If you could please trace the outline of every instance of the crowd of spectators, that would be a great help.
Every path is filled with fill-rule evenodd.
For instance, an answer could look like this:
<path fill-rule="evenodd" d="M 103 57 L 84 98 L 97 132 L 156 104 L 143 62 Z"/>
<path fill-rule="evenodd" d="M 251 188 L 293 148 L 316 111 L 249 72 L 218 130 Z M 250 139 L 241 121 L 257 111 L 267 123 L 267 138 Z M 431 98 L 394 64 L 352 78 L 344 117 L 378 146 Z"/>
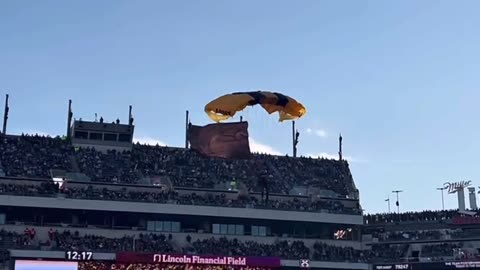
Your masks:
<path fill-rule="evenodd" d="M 118 201 L 148 202 L 151 203 L 168 203 L 188 205 L 216 206 L 246 208 L 253 208 L 300 211 L 340 213 L 347 214 L 362 214 L 358 208 L 348 208 L 338 201 L 320 200 L 316 201 L 304 200 L 293 198 L 289 200 L 275 200 L 271 199 L 267 202 L 263 202 L 259 199 L 253 196 L 239 196 L 234 199 L 227 199 L 225 193 L 209 193 L 202 195 L 193 192 L 184 194 L 180 194 L 173 190 L 168 190 L 157 188 L 152 189 L 153 191 L 144 191 L 130 190 L 126 188 L 118 189 L 98 188 L 94 186 L 90 185 L 83 187 L 65 187 L 60 190 L 58 186 L 52 182 L 43 182 L 39 185 L 27 185 L 18 183 L 18 184 L 8 183 L 0 183 L 0 194 L 9 194 L 25 196 L 55 196 L 60 192 L 69 198 L 80 199 L 88 199 Z"/>
<path fill-rule="evenodd" d="M 301 258 L 308 258 L 319 261 L 361 263 L 401 261 L 405 261 L 410 245 L 408 244 L 374 244 L 371 249 L 357 250 L 351 247 L 335 246 L 319 242 L 315 243 L 312 248 L 307 247 L 303 241 L 283 240 L 279 239 L 270 244 L 253 241 L 242 241 L 237 239 L 217 238 L 211 238 L 199 240 L 193 240 L 191 236 L 187 236 L 186 245 L 178 247 L 172 235 L 156 234 L 140 234 L 136 236 L 125 236 L 118 238 L 111 238 L 103 236 L 88 234 L 81 235 L 78 231 L 65 230 L 60 232 L 52 229 L 48 230 L 48 237 L 43 237 L 41 242 L 34 228 L 26 228 L 24 233 L 9 232 L 4 230 L 0 230 L 0 249 L 36 249 L 59 250 L 78 250 L 102 252 L 113 252 L 126 251 L 145 252 L 176 253 L 181 252 L 187 254 L 237 256 L 254 256 L 277 257 L 294 260 Z M 435 260 L 455 256 L 455 252 L 462 249 L 462 245 L 454 243 L 443 243 L 441 244 L 431 244 L 423 245 L 421 251 L 421 257 Z M 0 263 L 2 257 L 0 251 Z"/>
<path fill-rule="evenodd" d="M 0 249 L 0 264 L 4 264 L 9 261 L 10 257 L 10 253 L 8 249 L 2 248 L 4 249 Z"/>
<path fill-rule="evenodd" d="M 51 182 L 47 182 L 45 181 L 38 185 L 19 184 L 5 183 L 0 183 L 0 194 L 4 194 L 22 196 L 53 196 L 58 193 L 59 187 L 55 183 Z"/>
<path fill-rule="evenodd" d="M 438 230 L 427 230 L 425 231 L 392 231 L 381 233 L 375 233 L 374 236 L 380 240 L 378 241 L 415 241 L 419 240 L 426 241 L 437 240 L 441 240 L 445 238 L 445 234 Z"/>
<path fill-rule="evenodd" d="M 1 248 L 28 249 L 36 249 L 65 250 L 77 250 L 103 252 L 136 251 L 145 252 L 172 252 L 173 248 L 171 244 L 171 235 L 168 239 L 165 235 L 159 234 L 141 234 L 137 237 L 125 236 L 118 238 L 111 238 L 97 235 L 89 234 L 80 235 L 78 231 L 73 232 L 69 230 L 59 231 L 50 229 L 48 232 L 48 237 L 46 241 L 40 241 L 34 229 L 26 228 L 23 234 L 1 230 L 0 237 Z"/>
<path fill-rule="evenodd" d="M 354 250 L 353 248 L 339 247 L 316 243 L 312 252 L 302 241 L 278 240 L 271 244 L 267 244 L 254 241 L 241 241 L 237 239 L 217 238 L 212 238 L 200 240 L 194 240 L 187 235 L 187 245 L 177 249 L 172 235 L 156 234 L 141 234 L 135 237 L 131 236 L 126 236 L 119 238 L 110 238 L 98 235 L 86 234 L 82 235 L 77 231 L 64 230 L 60 232 L 51 228 L 48 232 L 48 237 L 41 241 L 33 229 L 26 228 L 23 234 L 1 230 L 0 235 L 2 248 L 29 249 L 74 250 L 105 252 L 133 251 L 140 252 L 154 252 L 169 253 L 182 252 L 188 254 L 238 256 L 262 256 L 296 260 L 300 258 L 310 258 L 323 261 L 348 262 L 368 262 L 367 251 Z"/>
<path fill-rule="evenodd" d="M 171 234 L 167 236 L 163 234 L 140 234 L 138 239 L 135 240 L 135 246 L 134 250 L 145 252 L 155 252 L 170 253 L 174 251 L 172 244 L 172 236 Z"/>
<path fill-rule="evenodd" d="M 454 243 L 444 243 L 440 244 L 428 245 L 423 245 L 421 251 L 421 256 L 426 258 L 430 258 L 434 260 L 437 258 L 448 257 L 450 257 L 454 256 L 454 251 L 462 247 L 462 245 Z"/>
<path fill-rule="evenodd" d="M 124 151 L 122 152 L 111 150 L 105 152 L 97 151 L 93 148 L 78 148 L 75 152 L 76 160 L 81 172 L 92 178 L 92 180 L 99 182 L 105 182 L 134 184 L 139 177 L 138 176 L 131 165 L 130 152 Z"/>
<path fill-rule="evenodd" d="M 110 263 L 95 261 L 93 262 L 80 262 L 78 266 L 78 270 L 234 270 L 272 270 L 277 268 L 260 267 L 238 266 L 233 267 L 228 265 L 196 265 L 192 264 L 188 265 L 176 264 L 157 264 L 135 263 Z"/>
<path fill-rule="evenodd" d="M 473 238 L 478 239 L 480 238 L 480 229 L 476 228 L 470 228 L 468 229 L 457 229 L 452 232 L 446 231 L 447 234 L 451 236 L 449 237 L 452 239 Z"/>
<path fill-rule="evenodd" d="M 404 260 L 407 255 L 410 245 L 408 244 L 388 245 L 390 244 L 377 244 L 373 245 L 369 255 L 370 261 L 382 262 L 380 261 L 387 262 L 400 262 Z"/>
<path fill-rule="evenodd" d="M 70 159 L 73 149 L 69 143 L 59 137 L 53 138 L 35 135 L 36 136 L 0 136 L 0 167 L 6 176 L 21 176 L 35 178 L 50 178 L 50 169 L 60 169 L 71 170 L 71 163 Z"/>
<path fill-rule="evenodd" d="M 310 258 L 310 249 L 304 245 L 303 241 L 288 241 L 286 240 L 278 241 L 274 244 L 265 244 L 253 241 L 245 241 L 243 242 L 236 239 L 218 238 L 207 239 L 194 241 L 190 247 L 183 249 L 187 253 L 207 255 L 216 255 L 221 254 L 229 256 L 255 256 L 278 257 L 287 259 Z"/>
<path fill-rule="evenodd" d="M 458 214 L 458 210 L 443 210 L 441 211 L 429 211 L 415 212 L 393 213 L 386 213 L 369 215 L 365 215 L 365 223 L 370 225 L 374 224 L 397 223 L 411 222 L 412 223 L 425 222 L 432 221 L 437 222 L 451 219 Z"/>
<path fill-rule="evenodd" d="M 263 189 L 262 181 L 268 178 L 270 193 L 288 194 L 294 187 L 315 188 L 334 192 L 341 197 L 345 197 L 356 192 L 347 162 L 327 159 L 301 158 L 294 158 L 283 156 L 262 155 L 258 154 L 247 160 L 234 160 L 204 157 L 189 149 L 142 145 L 138 144 L 134 145 L 131 151 L 118 152 L 114 150 L 103 152 L 90 148 L 75 148 L 63 139 L 38 136 L 2 136 L 0 144 L 0 167 L 7 176 L 49 178 L 51 169 L 61 169 L 71 172 L 85 173 L 92 181 L 135 184 L 143 177 L 158 176 L 168 177 L 174 186 L 179 187 L 207 188 L 211 189 L 233 181 L 243 183 L 250 191 L 259 191 Z"/>
<path fill-rule="evenodd" d="M 359 263 L 367 263 L 370 259 L 370 251 L 366 250 L 356 250 L 351 247 L 346 247 L 334 246 L 328 245 L 324 243 L 314 243 L 313 260 L 324 261 L 346 262 Z"/>
<path fill-rule="evenodd" d="M 81 250 L 104 251 L 127 251 L 133 249 L 133 238 L 126 236 L 119 238 L 114 239 L 101 236 L 93 235 L 86 235 L 80 236 L 78 232 L 72 232 L 67 230 L 60 233 L 56 231 L 49 235 L 50 239 L 54 245 L 54 249 L 65 250 Z"/>

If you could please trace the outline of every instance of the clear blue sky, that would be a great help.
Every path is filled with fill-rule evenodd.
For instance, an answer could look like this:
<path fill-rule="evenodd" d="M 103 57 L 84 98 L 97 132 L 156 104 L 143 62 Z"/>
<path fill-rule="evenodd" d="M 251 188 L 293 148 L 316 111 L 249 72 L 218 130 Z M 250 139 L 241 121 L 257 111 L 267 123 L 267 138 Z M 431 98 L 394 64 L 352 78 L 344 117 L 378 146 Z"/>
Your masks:
<path fill-rule="evenodd" d="M 67 99 L 74 99 L 74 116 L 92 120 L 95 112 L 111 122 L 118 117 L 126 121 L 129 103 L 133 105 L 138 138 L 153 138 L 171 145 L 183 145 L 184 110 L 190 109 L 195 124 L 209 123 L 202 106 L 218 95 L 235 91 L 262 89 L 271 89 L 294 96 L 308 107 L 310 113 L 297 124 L 302 133 L 299 151 L 303 154 L 336 154 L 338 132 L 344 134 L 344 154 L 352 158 L 351 168 L 361 195 L 362 206 L 369 212 L 386 211 L 385 199 L 393 189 L 405 189 L 400 199 L 402 211 L 441 208 L 440 194 L 434 189 L 446 181 L 471 179 L 477 188 L 480 184 L 479 158 L 480 142 L 479 100 L 480 66 L 480 1 L 333 1 L 312 0 L 292 1 L 267 0 L 217 1 L 122 1 L 118 0 L 56 1 L 0 1 L 0 94 L 11 93 L 10 133 L 38 131 L 53 134 L 63 134 L 65 130 Z M 242 114 L 251 123 L 250 132 L 255 142 L 267 145 L 282 153 L 290 152 L 290 125 L 276 123 L 277 116 L 269 117 L 260 110 L 253 109 Z M 456 196 L 447 196 L 446 207 L 456 207 Z"/>

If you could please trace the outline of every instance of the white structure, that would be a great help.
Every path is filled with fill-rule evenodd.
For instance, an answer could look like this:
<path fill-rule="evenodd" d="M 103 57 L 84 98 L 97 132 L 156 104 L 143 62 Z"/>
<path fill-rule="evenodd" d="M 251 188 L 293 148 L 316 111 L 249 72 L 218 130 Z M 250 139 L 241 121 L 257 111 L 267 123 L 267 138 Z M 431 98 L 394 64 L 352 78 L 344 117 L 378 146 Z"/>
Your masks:
<path fill-rule="evenodd" d="M 471 210 L 476 210 L 478 209 L 476 200 L 476 196 L 475 187 L 469 187 L 468 189 L 469 193 L 470 209 Z"/>
<path fill-rule="evenodd" d="M 471 181 L 461 181 L 459 182 L 451 182 L 453 183 L 448 182 L 444 184 L 444 188 L 447 190 L 449 194 L 452 194 L 457 193 L 458 201 L 458 205 L 459 211 L 464 211 L 466 210 L 465 203 L 465 196 L 464 189 L 467 187 L 471 186 Z M 472 206 L 472 199 L 470 196 L 470 207 L 472 208 L 474 205 L 476 210 L 476 207 L 477 209 L 475 195 L 474 197 L 474 203 Z"/>

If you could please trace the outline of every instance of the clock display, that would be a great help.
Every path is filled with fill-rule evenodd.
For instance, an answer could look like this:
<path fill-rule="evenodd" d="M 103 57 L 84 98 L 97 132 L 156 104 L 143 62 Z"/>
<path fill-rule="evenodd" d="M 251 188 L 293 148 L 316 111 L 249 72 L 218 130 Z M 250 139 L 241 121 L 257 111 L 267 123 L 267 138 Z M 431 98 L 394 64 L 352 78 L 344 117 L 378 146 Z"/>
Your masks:
<path fill-rule="evenodd" d="M 66 260 L 75 261 L 89 261 L 93 259 L 93 252 L 89 251 L 66 251 L 65 256 Z"/>

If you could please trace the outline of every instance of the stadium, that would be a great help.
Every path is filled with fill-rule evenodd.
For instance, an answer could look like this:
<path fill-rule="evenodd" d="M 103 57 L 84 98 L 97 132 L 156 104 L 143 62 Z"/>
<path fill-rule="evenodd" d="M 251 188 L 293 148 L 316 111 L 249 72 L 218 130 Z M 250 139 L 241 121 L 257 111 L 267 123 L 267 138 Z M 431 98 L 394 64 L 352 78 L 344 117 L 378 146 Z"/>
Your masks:
<path fill-rule="evenodd" d="M 203 126 L 193 126 L 186 118 L 186 148 L 133 144 L 134 122 L 130 112 L 128 123 L 76 120 L 69 106 L 67 132 L 56 137 L 41 136 L 33 134 L 11 135 L 6 130 L 9 110 L 7 97 L 0 147 L 0 226 L 2 269 L 20 270 L 33 269 L 75 270 L 86 269 L 254 269 L 258 270 L 311 268 L 318 269 L 480 269 L 480 219 L 477 215 L 475 188 L 469 188 L 470 210 L 465 207 L 464 189 L 472 182 L 451 183 L 445 187 L 449 193 L 458 193 L 459 209 L 453 210 L 363 215 L 357 190 L 347 161 L 342 159 L 341 138 L 338 159 L 318 159 L 248 153 L 248 137 L 235 135 L 236 141 L 216 140 L 217 147 L 202 142 L 207 136 L 223 136 L 233 129 L 246 131 L 248 124 L 242 121 Z M 293 129 L 293 146 L 298 137 Z"/>

